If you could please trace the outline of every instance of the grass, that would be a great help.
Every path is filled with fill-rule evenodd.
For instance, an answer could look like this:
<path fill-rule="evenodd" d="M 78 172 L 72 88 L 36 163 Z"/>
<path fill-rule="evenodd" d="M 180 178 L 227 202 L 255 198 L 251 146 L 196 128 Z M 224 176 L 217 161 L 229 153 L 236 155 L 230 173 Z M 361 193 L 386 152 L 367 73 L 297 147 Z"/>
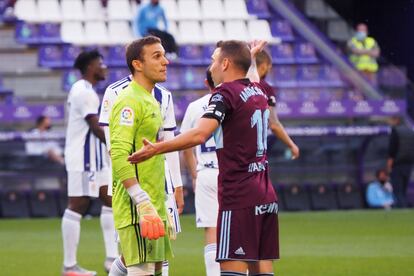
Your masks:
<path fill-rule="evenodd" d="M 339 275 L 395 275 L 402 276 L 414 275 L 414 210 L 394 210 L 392 211 L 353 211 L 284 213 L 280 215 L 280 229 L 281 259 L 275 263 L 275 275 Z M 36 219 L 14 220 L 2 219 L 0 223 L 0 275 L 10 276 L 31 275 L 59 275 L 62 261 L 62 245 L 60 229 L 60 219 Z M 182 216 L 183 232 L 173 244 L 176 257 L 171 261 L 170 276 L 193 276 L 204 275 L 203 252 L 203 231 L 195 228 L 194 216 Z M 78 259 L 81 265 L 87 268 L 97 270 L 99 275 L 106 275 L 103 269 L 104 251 L 99 219 L 82 220 L 81 240 L 78 251 Z"/>

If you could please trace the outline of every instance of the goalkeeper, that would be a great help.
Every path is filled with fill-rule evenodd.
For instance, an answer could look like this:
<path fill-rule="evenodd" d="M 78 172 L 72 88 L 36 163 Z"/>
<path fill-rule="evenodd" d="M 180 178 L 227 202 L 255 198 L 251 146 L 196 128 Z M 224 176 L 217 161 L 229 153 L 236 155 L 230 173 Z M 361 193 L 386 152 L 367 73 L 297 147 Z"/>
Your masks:
<path fill-rule="evenodd" d="M 165 57 L 165 52 L 158 38 L 149 36 L 132 42 L 126 47 L 126 58 L 128 67 L 132 74 L 132 81 L 118 97 L 114 105 L 110 116 L 109 125 L 111 141 L 111 155 L 114 177 L 112 202 L 115 224 L 119 235 L 121 248 L 127 268 L 128 275 L 162 275 L 162 261 L 172 256 L 170 241 L 166 234 L 168 230 L 167 217 L 165 205 L 164 176 L 164 156 L 157 156 L 137 165 L 131 165 L 127 160 L 129 154 L 142 147 L 143 137 L 149 138 L 152 142 L 156 141 L 158 131 L 162 123 L 162 119 L 158 103 L 151 93 L 155 83 L 166 81 L 166 66 L 169 62 Z"/>

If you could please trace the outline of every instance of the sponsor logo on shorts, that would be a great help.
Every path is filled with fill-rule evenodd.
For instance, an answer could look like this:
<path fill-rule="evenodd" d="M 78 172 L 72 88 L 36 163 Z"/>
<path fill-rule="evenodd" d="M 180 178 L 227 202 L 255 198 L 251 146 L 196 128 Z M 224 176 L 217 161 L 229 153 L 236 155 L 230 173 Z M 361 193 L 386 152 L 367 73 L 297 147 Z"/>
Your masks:
<path fill-rule="evenodd" d="M 234 254 L 239 255 L 245 255 L 245 253 L 242 247 L 239 247 L 234 253 Z"/>
<path fill-rule="evenodd" d="M 278 204 L 275 202 L 273 202 L 273 203 L 261 205 L 256 206 L 255 209 L 255 215 L 262 215 L 266 213 L 273 213 L 277 214 L 278 212 Z"/>

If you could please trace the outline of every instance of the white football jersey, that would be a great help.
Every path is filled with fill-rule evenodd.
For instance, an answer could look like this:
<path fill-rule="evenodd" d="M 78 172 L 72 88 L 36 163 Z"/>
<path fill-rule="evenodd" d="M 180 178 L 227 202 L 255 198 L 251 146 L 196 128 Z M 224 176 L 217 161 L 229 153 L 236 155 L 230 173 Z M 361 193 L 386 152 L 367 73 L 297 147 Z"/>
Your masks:
<path fill-rule="evenodd" d="M 108 166 L 108 157 L 107 159 L 105 144 L 101 143 L 97 137 L 92 132 L 86 120 L 87 115 L 98 115 L 99 109 L 99 98 L 91 83 L 83 79 L 74 83 L 69 93 L 67 102 L 68 114 L 68 122 L 66 134 L 65 151 L 65 162 L 67 171 L 99 171 Z"/>
<path fill-rule="evenodd" d="M 163 132 L 168 131 L 175 131 L 176 127 L 176 124 L 174 108 L 171 92 L 165 88 L 158 84 L 156 84 L 152 92 L 153 95 L 160 105 L 161 113 L 163 120 L 162 128 L 160 130 L 160 135 L 159 139 L 163 139 Z M 108 86 L 103 97 L 101 110 L 99 120 L 100 125 L 107 127 L 109 124 L 109 118 L 112 107 L 115 102 L 117 97 L 122 90 L 127 87 L 132 80 L 132 76 L 130 75 Z M 166 192 L 170 194 L 173 193 L 173 186 L 177 185 L 181 185 L 181 183 L 173 183 L 171 175 L 167 162 L 165 162 L 166 190 Z M 111 142 L 107 141 L 107 150 L 110 151 L 110 143 Z M 108 131 L 106 134 L 109 139 L 110 139 Z M 180 180 L 175 182 L 182 182 Z"/>
<path fill-rule="evenodd" d="M 180 132 L 182 133 L 194 127 L 197 121 L 201 118 L 208 106 L 209 101 L 211 97 L 211 94 L 208 94 L 195 101 L 191 102 L 188 106 L 183 119 L 181 126 Z M 196 146 L 197 171 L 206 167 L 211 168 L 218 168 L 218 164 L 216 152 L 215 142 L 213 136 L 212 136 L 203 144 Z"/>

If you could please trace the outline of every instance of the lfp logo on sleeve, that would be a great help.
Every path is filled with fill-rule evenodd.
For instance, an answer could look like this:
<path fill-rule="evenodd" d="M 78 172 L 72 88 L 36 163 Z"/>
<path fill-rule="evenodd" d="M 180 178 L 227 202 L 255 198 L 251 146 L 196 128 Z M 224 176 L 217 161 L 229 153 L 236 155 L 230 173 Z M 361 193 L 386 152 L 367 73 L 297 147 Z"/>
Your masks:
<path fill-rule="evenodd" d="M 129 107 L 124 107 L 121 112 L 120 126 L 121 125 L 131 126 L 133 125 L 134 115 L 133 110 Z"/>

